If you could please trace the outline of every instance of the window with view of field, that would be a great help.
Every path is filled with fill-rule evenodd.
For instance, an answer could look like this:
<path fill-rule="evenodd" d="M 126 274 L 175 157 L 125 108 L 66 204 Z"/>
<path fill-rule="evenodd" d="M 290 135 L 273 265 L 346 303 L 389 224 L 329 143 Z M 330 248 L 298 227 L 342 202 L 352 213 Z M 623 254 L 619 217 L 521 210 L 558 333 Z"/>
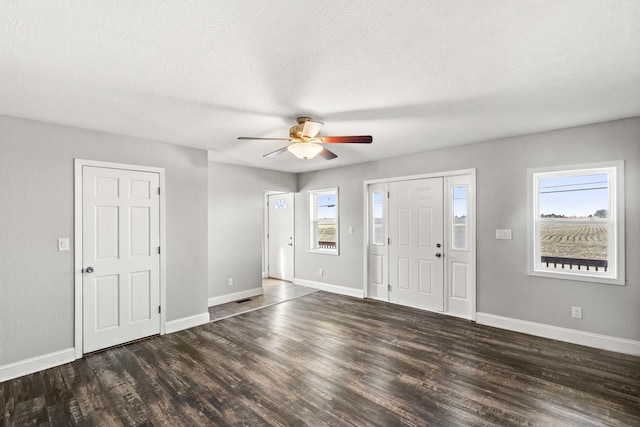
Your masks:
<path fill-rule="evenodd" d="M 451 224 L 452 224 L 451 240 L 451 249 L 459 251 L 469 251 L 468 241 L 469 243 L 468 230 L 468 187 L 465 185 L 452 187 L 452 208 L 453 216 Z"/>
<path fill-rule="evenodd" d="M 310 251 L 321 253 L 338 254 L 338 189 L 333 189 L 310 191 L 310 211 L 311 215 L 310 228 Z"/>
<path fill-rule="evenodd" d="M 594 168 L 558 170 L 532 173 L 534 216 L 533 223 L 533 272 L 555 273 L 579 277 L 610 279 L 617 279 L 619 271 L 619 231 L 618 214 L 622 201 L 617 196 L 616 185 L 617 167 L 594 167 Z"/>

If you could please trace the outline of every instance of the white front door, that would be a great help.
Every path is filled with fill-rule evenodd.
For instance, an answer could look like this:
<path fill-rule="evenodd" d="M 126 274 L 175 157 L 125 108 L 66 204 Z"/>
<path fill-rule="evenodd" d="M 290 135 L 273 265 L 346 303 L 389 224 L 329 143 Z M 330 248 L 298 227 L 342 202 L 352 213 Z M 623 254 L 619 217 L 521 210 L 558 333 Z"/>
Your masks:
<path fill-rule="evenodd" d="M 294 275 L 294 197 L 293 193 L 284 193 L 282 194 L 274 194 L 268 196 L 268 207 L 269 211 L 268 220 L 268 277 L 289 281 L 293 281 Z"/>
<path fill-rule="evenodd" d="M 387 233 L 388 225 L 387 221 L 388 215 L 388 183 L 378 183 L 368 185 L 368 210 L 369 214 L 368 247 L 368 297 L 374 299 L 388 301 L 389 297 L 389 293 L 388 289 L 389 281 Z"/>
<path fill-rule="evenodd" d="M 436 311 L 444 311 L 443 217 L 443 178 L 429 178 L 425 179 L 393 182 L 389 184 L 389 276 L 390 290 L 389 301 L 409 306 Z"/>
<path fill-rule="evenodd" d="M 160 232 L 159 173 L 99 167 L 84 166 L 82 173 L 82 247 L 83 283 L 82 295 L 83 309 L 83 353 L 89 352 L 160 333 L 160 265 L 159 246 Z"/>

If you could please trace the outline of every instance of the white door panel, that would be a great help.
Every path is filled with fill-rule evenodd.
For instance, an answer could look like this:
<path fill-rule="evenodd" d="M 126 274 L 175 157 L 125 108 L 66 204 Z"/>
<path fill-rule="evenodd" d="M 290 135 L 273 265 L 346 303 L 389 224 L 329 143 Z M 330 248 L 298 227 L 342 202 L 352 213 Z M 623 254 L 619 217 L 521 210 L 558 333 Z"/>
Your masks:
<path fill-rule="evenodd" d="M 83 171 L 82 211 L 83 259 L 83 352 L 89 352 L 160 333 L 160 292 L 159 237 L 160 229 L 159 214 L 159 173 L 84 166 Z"/>
<path fill-rule="evenodd" d="M 268 222 L 268 233 L 269 251 L 268 276 L 274 278 L 289 281 L 293 281 L 294 275 L 294 197 L 293 193 L 268 195 L 268 202 L 269 213 Z"/>
<path fill-rule="evenodd" d="M 466 318 L 473 318 L 475 311 L 475 230 L 473 218 L 475 218 L 474 204 L 473 179 L 469 176 L 455 176 L 446 178 L 447 197 L 448 203 L 445 210 L 448 225 L 445 233 L 448 246 L 447 257 L 445 261 L 445 270 L 448 281 L 447 310 L 450 314 Z"/>
<path fill-rule="evenodd" d="M 390 194 L 389 203 L 389 281 L 391 289 L 389 301 L 405 305 L 436 311 L 443 311 L 444 307 L 443 218 L 443 178 L 430 178 L 417 180 L 392 182 L 388 184 Z"/>

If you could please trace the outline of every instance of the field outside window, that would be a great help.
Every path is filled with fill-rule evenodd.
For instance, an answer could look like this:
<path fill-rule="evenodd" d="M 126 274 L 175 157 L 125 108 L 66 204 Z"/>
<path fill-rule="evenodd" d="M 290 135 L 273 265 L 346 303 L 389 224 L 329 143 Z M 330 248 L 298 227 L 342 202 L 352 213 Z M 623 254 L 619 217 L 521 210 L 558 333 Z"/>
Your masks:
<path fill-rule="evenodd" d="M 531 185 L 533 189 L 533 214 L 532 223 L 533 251 L 530 274 L 563 277 L 577 280 L 600 281 L 614 283 L 624 283 L 621 274 L 623 270 L 621 253 L 623 248 L 620 244 L 623 238 L 620 234 L 624 227 L 622 223 L 622 197 L 618 197 L 618 171 L 622 166 L 617 166 L 556 170 L 530 171 Z"/>
<path fill-rule="evenodd" d="M 338 226 L 338 188 L 331 189 L 310 191 L 310 211 L 311 215 L 310 222 L 310 252 L 332 254 L 338 254 L 339 231 Z"/>

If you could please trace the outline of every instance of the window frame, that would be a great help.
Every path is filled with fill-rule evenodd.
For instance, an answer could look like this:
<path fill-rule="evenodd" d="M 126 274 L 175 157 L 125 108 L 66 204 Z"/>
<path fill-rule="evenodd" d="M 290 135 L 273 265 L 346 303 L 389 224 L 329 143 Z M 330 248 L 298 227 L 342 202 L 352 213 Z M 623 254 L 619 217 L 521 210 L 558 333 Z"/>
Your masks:
<path fill-rule="evenodd" d="M 531 168 L 527 170 L 528 222 L 528 275 L 533 276 L 617 285 L 625 285 L 625 223 L 624 214 L 625 210 L 624 189 L 624 161 L 612 161 L 587 164 L 567 165 L 539 168 Z M 556 269 L 544 266 L 539 262 L 540 256 L 540 239 L 539 182 L 541 178 L 583 175 L 588 174 L 604 174 L 608 174 L 609 188 L 609 207 L 610 212 L 608 226 L 608 258 L 609 264 L 607 272 L 598 272 L 594 270 Z"/>
<path fill-rule="evenodd" d="M 339 237 L 340 233 L 339 226 L 339 187 L 332 187 L 334 188 L 329 188 L 314 190 L 309 190 L 309 211 L 310 215 L 309 228 L 309 252 L 313 253 L 331 255 L 339 255 Z M 328 194 L 335 194 L 336 234 L 336 244 L 335 248 L 321 248 L 317 247 L 317 220 L 317 197 Z"/>

